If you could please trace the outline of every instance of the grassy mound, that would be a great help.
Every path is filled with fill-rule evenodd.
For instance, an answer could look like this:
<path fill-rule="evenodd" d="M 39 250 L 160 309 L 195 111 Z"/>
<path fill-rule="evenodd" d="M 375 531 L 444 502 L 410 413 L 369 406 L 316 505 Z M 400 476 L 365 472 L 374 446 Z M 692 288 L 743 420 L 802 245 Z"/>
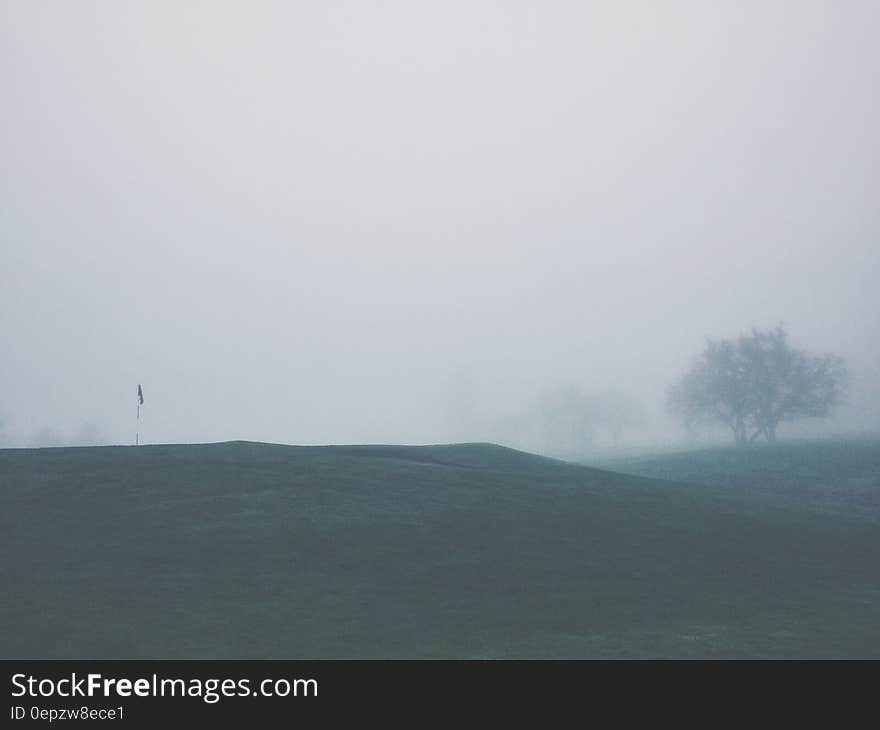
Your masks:
<path fill-rule="evenodd" d="M 295 447 L 238 442 L 209 445 L 0 450 L 0 556 L 6 596 L 0 603 L 0 655 L 9 658 L 638 657 L 880 657 L 880 522 L 858 515 L 826 514 L 735 490 L 668 483 L 587 468 L 485 444 L 421 447 L 385 446 Z"/>
<path fill-rule="evenodd" d="M 740 493 L 768 496 L 799 505 L 808 505 L 812 508 L 863 514 L 880 518 L 880 439 L 855 439 L 781 443 L 772 445 L 758 445 L 746 449 L 733 447 L 696 450 L 676 453 L 654 454 L 615 459 L 602 462 L 609 469 L 646 477 L 728 488 Z"/>

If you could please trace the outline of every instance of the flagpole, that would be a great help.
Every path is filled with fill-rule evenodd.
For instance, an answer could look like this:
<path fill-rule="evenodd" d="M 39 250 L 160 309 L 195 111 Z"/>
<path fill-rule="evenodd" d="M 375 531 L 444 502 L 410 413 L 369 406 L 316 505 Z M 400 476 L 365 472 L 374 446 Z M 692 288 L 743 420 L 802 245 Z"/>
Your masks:
<path fill-rule="evenodd" d="M 136 431 L 136 446 L 140 445 L 139 444 L 139 427 L 140 407 L 143 403 L 143 393 L 142 388 L 139 382 L 137 393 L 137 414 L 136 418 L 137 422 Z"/>

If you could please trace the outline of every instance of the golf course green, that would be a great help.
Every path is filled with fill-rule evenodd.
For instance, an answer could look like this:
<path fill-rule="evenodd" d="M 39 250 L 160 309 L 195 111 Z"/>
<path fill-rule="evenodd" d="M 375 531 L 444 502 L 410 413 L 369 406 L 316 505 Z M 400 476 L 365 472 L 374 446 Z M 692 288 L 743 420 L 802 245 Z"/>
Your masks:
<path fill-rule="evenodd" d="M 783 658 L 880 657 L 880 522 L 873 515 L 820 509 L 814 503 L 721 485 L 680 483 L 589 468 L 491 445 L 298 447 L 245 442 L 217 444 L 0 450 L 0 627 L 0 656 L 6 658 Z"/>

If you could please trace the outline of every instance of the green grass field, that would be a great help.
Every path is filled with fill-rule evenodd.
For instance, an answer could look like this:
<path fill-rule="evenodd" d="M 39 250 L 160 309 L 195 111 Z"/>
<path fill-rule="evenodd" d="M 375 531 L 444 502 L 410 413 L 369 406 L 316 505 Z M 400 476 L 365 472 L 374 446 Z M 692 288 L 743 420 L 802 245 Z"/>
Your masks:
<path fill-rule="evenodd" d="M 435 447 L 293 447 L 238 442 L 210 445 L 0 450 L 0 568 L 2 576 L 0 656 L 7 658 L 383 658 L 880 657 L 880 521 L 868 513 L 849 514 L 727 486 L 684 485 L 597 470 L 482 444 Z"/>
<path fill-rule="evenodd" d="M 728 488 L 742 494 L 762 495 L 798 505 L 819 509 L 880 517 L 880 439 L 861 439 L 795 442 L 753 446 L 745 449 L 736 447 L 714 448 L 659 454 L 650 454 L 603 460 L 600 465 L 610 470 L 658 479 Z"/>

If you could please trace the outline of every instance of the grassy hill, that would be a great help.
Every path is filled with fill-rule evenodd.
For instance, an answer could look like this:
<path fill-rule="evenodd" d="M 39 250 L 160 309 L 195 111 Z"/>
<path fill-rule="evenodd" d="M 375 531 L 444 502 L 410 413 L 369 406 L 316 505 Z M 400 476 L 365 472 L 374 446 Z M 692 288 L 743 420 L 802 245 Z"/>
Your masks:
<path fill-rule="evenodd" d="M 675 484 L 596 470 L 484 444 L 428 447 L 295 447 L 238 442 L 209 445 L 0 450 L 0 562 L 4 591 L 0 606 L 0 656 L 8 658 L 650 657 L 880 657 L 880 521 L 865 516 L 826 513 L 731 489 Z"/>
<path fill-rule="evenodd" d="M 768 445 L 760 444 L 746 449 L 734 447 L 693 450 L 684 452 L 640 455 L 604 460 L 602 466 L 612 470 L 652 478 L 727 488 L 742 494 L 761 495 L 816 509 L 853 513 L 880 517 L 880 439 L 861 439 L 791 442 Z"/>

